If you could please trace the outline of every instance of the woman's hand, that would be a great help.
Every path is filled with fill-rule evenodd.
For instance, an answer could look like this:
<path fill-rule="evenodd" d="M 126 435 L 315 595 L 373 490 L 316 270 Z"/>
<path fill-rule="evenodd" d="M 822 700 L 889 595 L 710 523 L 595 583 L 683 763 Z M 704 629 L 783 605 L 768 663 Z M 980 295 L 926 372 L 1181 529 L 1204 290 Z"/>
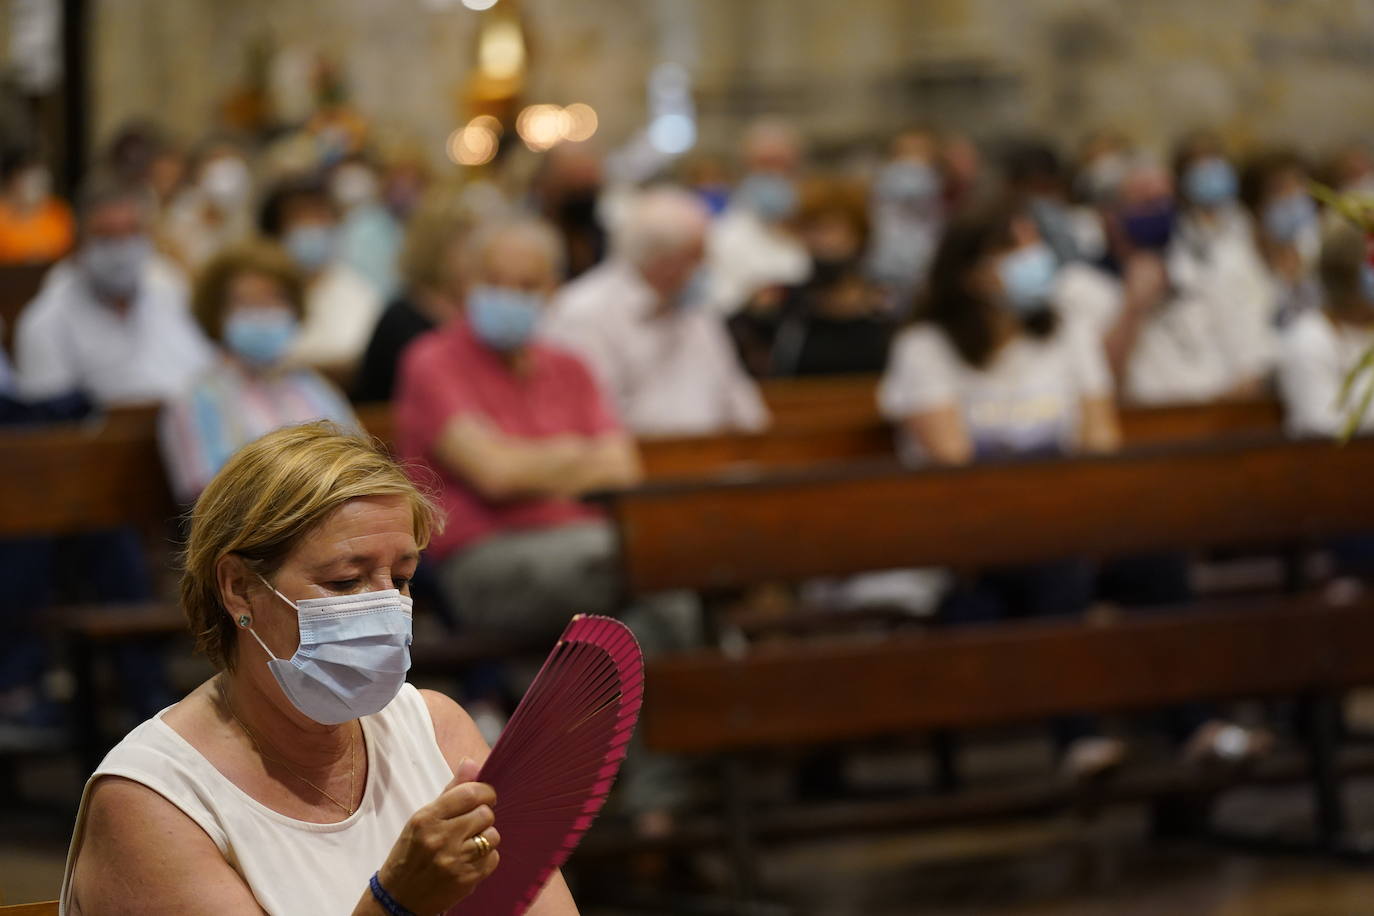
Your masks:
<path fill-rule="evenodd" d="M 498 866 L 500 837 L 494 826 L 495 792 L 489 785 L 473 782 L 480 768 L 474 761 L 464 760 L 450 783 L 434 801 L 418 810 L 409 820 L 380 870 L 378 877 L 382 887 L 401 905 L 416 914 L 440 913 L 469 895 Z M 480 834 L 491 844 L 492 850 L 483 856 L 471 839 Z"/>

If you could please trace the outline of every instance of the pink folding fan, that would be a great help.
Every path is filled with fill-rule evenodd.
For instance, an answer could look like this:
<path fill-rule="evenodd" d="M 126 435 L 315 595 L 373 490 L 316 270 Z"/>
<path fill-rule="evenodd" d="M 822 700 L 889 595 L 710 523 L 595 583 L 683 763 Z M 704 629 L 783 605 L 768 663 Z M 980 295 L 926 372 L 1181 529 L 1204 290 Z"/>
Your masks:
<path fill-rule="evenodd" d="M 643 698 L 643 656 L 634 635 L 622 622 L 606 617 L 580 615 L 573 618 L 514 713 L 476 779 L 497 789 L 496 825 L 501 835 L 500 865 L 470 896 L 449 910 L 450 916 L 519 916 L 527 910 L 555 870 L 567 860 L 601 808 L 624 759 Z"/>

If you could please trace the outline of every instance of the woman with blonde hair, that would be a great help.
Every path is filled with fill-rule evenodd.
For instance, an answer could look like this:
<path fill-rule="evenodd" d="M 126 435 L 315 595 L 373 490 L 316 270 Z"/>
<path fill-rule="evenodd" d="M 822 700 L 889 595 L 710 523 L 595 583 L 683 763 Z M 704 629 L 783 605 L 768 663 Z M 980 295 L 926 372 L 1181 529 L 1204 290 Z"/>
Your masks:
<path fill-rule="evenodd" d="M 323 422 L 275 431 L 239 451 L 201 494 L 193 511 L 181 590 L 183 607 L 199 646 L 219 671 L 186 698 L 134 729 L 105 759 L 85 787 L 61 891 L 63 913 L 272 913 L 433 914 L 463 899 L 499 865 L 499 803 L 490 787 L 472 781 L 489 750 L 467 714 L 451 699 L 406 684 L 411 636 L 410 577 L 436 523 L 435 507 L 375 445 Z M 557 873 L 529 911 L 537 916 L 568 916 L 577 910 Z"/>

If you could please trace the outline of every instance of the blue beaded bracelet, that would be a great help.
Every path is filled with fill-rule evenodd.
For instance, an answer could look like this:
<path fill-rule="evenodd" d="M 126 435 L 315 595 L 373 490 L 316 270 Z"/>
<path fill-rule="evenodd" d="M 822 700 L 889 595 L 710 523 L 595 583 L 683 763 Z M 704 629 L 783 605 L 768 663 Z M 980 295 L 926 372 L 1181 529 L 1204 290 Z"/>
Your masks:
<path fill-rule="evenodd" d="M 369 882 L 371 892 L 377 902 L 392 916 L 414 916 L 416 915 L 396 901 L 385 889 L 381 884 L 377 873 L 374 873 Z"/>

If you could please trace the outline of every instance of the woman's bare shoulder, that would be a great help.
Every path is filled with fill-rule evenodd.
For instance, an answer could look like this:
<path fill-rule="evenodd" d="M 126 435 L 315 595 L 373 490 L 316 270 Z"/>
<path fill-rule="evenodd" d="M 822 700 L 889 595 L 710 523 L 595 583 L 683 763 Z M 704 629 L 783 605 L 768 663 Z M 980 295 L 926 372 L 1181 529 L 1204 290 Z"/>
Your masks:
<path fill-rule="evenodd" d="M 424 699 L 434 725 L 436 741 L 450 766 L 455 772 L 463 758 L 470 758 L 480 763 L 486 759 L 490 749 L 471 717 L 457 702 L 442 693 L 423 689 L 418 691 Z"/>
<path fill-rule="evenodd" d="M 261 912 L 252 895 L 207 834 L 192 819 L 154 789 L 130 779 L 111 775 L 98 778 L 90 789 L 83 833 L 73 874 L 73 891 L 80 911 L 117 914 L 168 912 Z"/>

